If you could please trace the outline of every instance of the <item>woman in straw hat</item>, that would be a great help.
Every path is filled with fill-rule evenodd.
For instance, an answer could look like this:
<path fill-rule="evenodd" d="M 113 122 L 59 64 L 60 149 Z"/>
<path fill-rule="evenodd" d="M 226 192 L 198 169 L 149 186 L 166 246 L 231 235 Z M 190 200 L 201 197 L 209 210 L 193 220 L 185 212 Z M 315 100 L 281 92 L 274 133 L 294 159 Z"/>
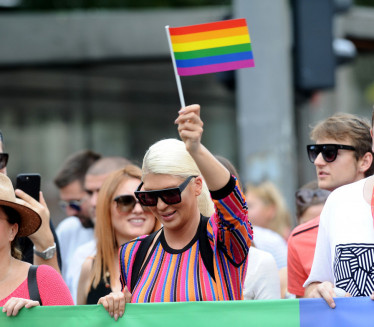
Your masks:
<path fill-rule="evenodd" d="M 25 237 L 34 233 L 41 226 L 41 219 L 38 213 L 26 206 L 22 204 L 16 199 L 12 183 L 8 177 L 0 173 L 0 305 L 8 316 L 16 316 L 20 309 L 24 307 L 28 308 L 40 305 L 74 305 L 73 301 L 69 291 L 60 274 L 55 271 L 51 266 L 43 265 L 37 267 L 35 279 L 32 279 L 31 274 L 28 279 L 31 264 L 21 261 L 21 254 L 16 245 L 17 237 Z M 32 288 L 32 285 L 37 285 L 37 287 Z M 40 298 L 40 302 L 35 300 Z M 36 284 L 32 282 L 36 280 Z"/>
<path fill-rule="evenodd" d="M 142 181 L 135 194 L 142 205 L 147 206 L 164 227 L 155 236 L 147 254 L 141 262 L 137 262 L 138 254 L 144 253 L 142 243 L 150 239 L 142 237 L 122 245 L 119 252 L 121 274 L 122 292 L 112 293 L 98 300 L 116 320 L 123 315 L 126 303 L 200 301 L 225 300 L 238 300 L 243 298 L 243 285 L 247 263 L 247 256 L 252 237 L 252 230 L 248 220 L 246 202 L 237 180 L 201 143 L 203 121 L 200 118 L 200 106 L 192 105 L 181 109 L 175 122 L 182 140 L 168 139 L 157 142 L 150 147 L 143 160 L 142 173 Z"/>

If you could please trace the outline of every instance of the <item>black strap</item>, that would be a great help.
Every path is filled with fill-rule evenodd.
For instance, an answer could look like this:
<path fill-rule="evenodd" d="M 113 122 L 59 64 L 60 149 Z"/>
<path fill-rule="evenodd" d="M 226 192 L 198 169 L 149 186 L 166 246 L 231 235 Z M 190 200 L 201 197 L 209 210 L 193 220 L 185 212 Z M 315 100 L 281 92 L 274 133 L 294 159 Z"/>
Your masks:
<path fill-rule="evenodd" d="M 209 219 L 208 217 L 201 216 L 201 226 L 199 236 L 199 247 L 201 256 L 204 264 L 208 272 L 213 280 L 215 281 L 214 267 L 213 262 L 213 257 L 214 255 L 207 234 L 207 226 Z"/>
<path fill-rule="evenodd" d="M 41 306 L 42 304 L 38 287 L 36 275 L 38 266 L 34 265 L 31 265 L 28 272 L 28 285 L 29 295 L 31 300 L 38 301 Z"/>
<path fill-rule="evenodd" d="M 138 280 L 140 271 L 149 248 L 152 243 L 154 238 L 159 231 L 156 231 L 146 237 L 142 240 L 138 250 L 136 254 L 133 266 L 131 277 L 131 288 L 130 292 L 132 292 L 135 287 L 137 280 Z"/>

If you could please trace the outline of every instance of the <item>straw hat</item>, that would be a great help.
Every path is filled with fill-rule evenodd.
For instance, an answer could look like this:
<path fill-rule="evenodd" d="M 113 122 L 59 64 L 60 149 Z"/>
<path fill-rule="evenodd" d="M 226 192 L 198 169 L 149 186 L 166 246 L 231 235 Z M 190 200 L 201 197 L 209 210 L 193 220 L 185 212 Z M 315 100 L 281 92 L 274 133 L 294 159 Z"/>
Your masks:
<path fill-rule="evenodd" d="M 41 218 L 38 213 L 31 209 L 23 205 L 17 203 L 13 186 L 11 180 L 4 174 L 0 173 L 0 206 L 4 206 L 12 208 L 19 213 L 21 220 L 17 236 L 28 236 L 32 234 L 40 228 L 41 222 Z"/>

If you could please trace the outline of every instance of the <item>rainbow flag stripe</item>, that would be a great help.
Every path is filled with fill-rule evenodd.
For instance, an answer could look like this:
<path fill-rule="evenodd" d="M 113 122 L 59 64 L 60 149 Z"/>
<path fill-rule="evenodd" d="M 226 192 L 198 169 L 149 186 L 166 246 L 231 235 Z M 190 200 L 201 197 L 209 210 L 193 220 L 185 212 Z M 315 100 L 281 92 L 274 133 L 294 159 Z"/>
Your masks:
<path fill-rule="evenodd" d="M 246 20 L 244 18 L 180 27 L 170 27 L 169 31 L 176 64 L 179 76 L 195 75 L 218 72 L 250 67 L 254 67 L 254 62 L 250 38 L 247 26 Z"/>

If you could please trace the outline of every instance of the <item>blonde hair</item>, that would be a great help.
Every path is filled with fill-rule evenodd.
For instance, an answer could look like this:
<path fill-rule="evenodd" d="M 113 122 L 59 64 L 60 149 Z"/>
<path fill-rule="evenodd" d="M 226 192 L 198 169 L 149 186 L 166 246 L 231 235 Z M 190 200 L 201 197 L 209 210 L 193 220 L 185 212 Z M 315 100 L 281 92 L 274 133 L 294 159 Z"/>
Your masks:
<path fill-rule="evenodd" d="M 273 205 L 275 208 L 275 215 L 267 228 L 268 228 L 276 232 L 284 238 L 284 230 L 291 228 L 291 214 L 287 207 L 284 199 L 280 192 L 277 188 L 273 183 L 269 181 L 265 181 L 258 185 L 248 184 L 246 186 L 246 193 L 252 193 L 256 196 L 261 199 L 265 206 Z"/>
<path fill-rule="evenodd" d="M 184 178 L 191 176 L 201 175 L 201 173 L 195 162 L 186 149 L 184 142 L 176 139 L 164 139 L 153 144 L 146 153 L 143 160 L 142 173 L 142 177 L 150 173 L 155 174 L 159 174 L 172 175 Z M 207 186 L 204 180 L 201 194 L 198 197 L 198 207 L 201 214 L 208 217 L 212 215 L 214 211 L 214 206 Z"/>
<path fill-rule="evenodd" d="M 107 278 L 103 272 L 109 272 L 109 276 L 114 276 L 114 272 L 119 268 L 113 263 L 113 257 L 117 256 L 118 247 L 121 245 L 117 243 L 114 229 L 111 218 L 111 202 L 112 204 L 114 194 L 120 184 L 132 178 L 141 179 L 141 168 L 131 164 L 128 164 L 125 168 L 115 171 L 106 178 L 99 192 L 96 210 L 97 216 L 95 228 L 95 234 L 97 241 L 97 251 L 91 274 L 91 283 L 96 288 L 102 277 L 107 282 Z M 153 229 L 150 233 L 157 230 L 161 227 L 157 219 L 155 218 L 155 224 Z"/>

